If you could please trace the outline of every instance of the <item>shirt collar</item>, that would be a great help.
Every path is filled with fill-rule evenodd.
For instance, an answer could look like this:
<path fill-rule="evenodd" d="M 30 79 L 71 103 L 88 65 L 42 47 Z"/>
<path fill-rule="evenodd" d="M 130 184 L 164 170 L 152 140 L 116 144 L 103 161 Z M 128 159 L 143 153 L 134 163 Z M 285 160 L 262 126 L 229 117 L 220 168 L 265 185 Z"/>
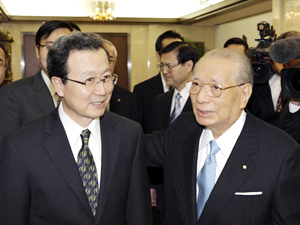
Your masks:
<path fill-rule="evenodd" d="M 61 120 L 67 135 L 69 142 L 71 146 L 74 146 L 81 134 L 83 130 L 88 129 L 89 129 L 91 133 L 91 137 L 95 138 L 95 140 L 98 140 L 100 136 L 100 118 L 97 118 L 93 119 L 89 126 L 84 128 L 79 125 L 75 122 L 64 112 L 62 104 L 60 104 L 58 109 L 60 118 Z"/>
<path fill-rule="evenodd" d="M 183 88 L 180 92 L 175 88 L 174 90 L 173 97 L 176 98 L 177 93 L 180 93 L 181 97 L 186 101 L 189 97 L 189 91 L 185 88 Z"/>
<path fill-rule="evenodd" d="M 217 143 L 220 148 L 222 153 L 228 158 L 231 153 L 234 146 L 238 138 L 239 137 L 245 123 L 246 117 L 246 112 L 243 110 L 240 116 L 236 122 L 224 133 L 217 139 L 216 140 Z M 200 145 L 200 149 L 203 149 L 210 141 L 214 139 L 213 135 L 211 130 L 205 128 L 203 131 L 202 137 Z"/>
<path fill-rule="evenodd" d="M 43 70 L 41 70 L 42 77 L 49 90 L 51 94 L 51 96 L 55 96 L 53 95 L 57 92 L 56 91 L 49 77 L 45 74 Z"/>

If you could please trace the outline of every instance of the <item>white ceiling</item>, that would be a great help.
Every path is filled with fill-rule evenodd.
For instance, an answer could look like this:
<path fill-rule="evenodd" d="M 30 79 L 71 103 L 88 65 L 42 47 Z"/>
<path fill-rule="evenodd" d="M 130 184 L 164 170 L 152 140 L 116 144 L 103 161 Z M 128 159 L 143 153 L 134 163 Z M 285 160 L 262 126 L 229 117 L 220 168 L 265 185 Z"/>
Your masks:
<path fill-rule="evenodd" d="M 262 13 L 272 10 L 272 0 L 112 0 L 116 2 L 116 20 L 110 21 L 115 23 L 165 23 L 188 24 L 193 24 L 214 25 L 227 22 Z M 2 22 L 7 21 L 42 21 L 55 19 L 79 22 L 89 22 L 93 21 L 90 17 L 90 5 L 92 0 L 54 0 L 50 1 L 40 0 L 0 0 L 0 15 L 2 12 Z M 213 5 L 201 5 L 200 2 L 217 3 Z"/>
<path fill-rule="evenodd" d="M 153 0 L 149 1 L 143 0 L 114 0 L 116 3 L 116 17 L 129 18 L 179 18 L 209 6 L 210 5 L 200 5 L 200 0 Z M 89 17 L 90 13 L 90 0 L 54 0 L 50 1 L 38 0 L 1 0 L 5 13 L 9 16 L 44 16 L 73 17 Z M 211 3 L 216 3 L 225 0 L 210 0 Z"/>

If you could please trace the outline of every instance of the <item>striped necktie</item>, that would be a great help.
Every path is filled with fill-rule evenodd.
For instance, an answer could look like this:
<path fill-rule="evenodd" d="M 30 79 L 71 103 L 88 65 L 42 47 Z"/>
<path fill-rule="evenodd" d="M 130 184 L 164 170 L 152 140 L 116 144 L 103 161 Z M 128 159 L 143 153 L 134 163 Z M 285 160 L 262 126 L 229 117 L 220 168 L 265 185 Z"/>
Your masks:
<path fill-rule="evenodd" d="M 205 205 L 215 184 L 216 164 L 216 159 L 215 155 L 220 149 L 215 140 L 211 140 L 213 141 L 210 141 L 210 153 L 207 157 L 206 159 L 203 167 L 197 176 L 197 183 L 199 188 L 199 192 L 197 202 L 197 220 L 199 220 L 200 216 L 201 215 Z"/>
<path fill-rule="evenodd" d="M 173 111 L 170 118 L 170 124 L 172 124 L 180 114 L 181 112 L 181 107 L 180 100 L 181 96 L 179 92 L 176 95 L 174 107 Z"/>
<path fill-rule="evenodd" d="M 81 135 L 82 141 L 82 147 L 78 154 L 77 164 L 81 177 L 84 188 L 93 214 L 95 217 L 98 201 L 98 179 L 96 167 L 92 154 L 88 146 L 89 137 L 91 132 L 87 129 L 82 131 Z"/>

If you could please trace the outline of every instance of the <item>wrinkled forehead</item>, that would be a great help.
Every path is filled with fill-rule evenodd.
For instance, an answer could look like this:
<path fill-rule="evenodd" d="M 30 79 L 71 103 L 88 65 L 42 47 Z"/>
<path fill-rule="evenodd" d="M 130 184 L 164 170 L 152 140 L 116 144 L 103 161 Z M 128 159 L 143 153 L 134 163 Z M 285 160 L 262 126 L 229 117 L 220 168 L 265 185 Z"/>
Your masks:
<path fill-rule="evenodd" d="M 200 59 L 195 66 L 193 75 L 193 79 L 205 83 L 211 82 L 215 82 L 219 84 L 229 80 L 233 79 L 234 66 L 234 62 L 232 62 L 232 60 L 222 58 L 220 58 L 207 57 L 202 60 Z"/>

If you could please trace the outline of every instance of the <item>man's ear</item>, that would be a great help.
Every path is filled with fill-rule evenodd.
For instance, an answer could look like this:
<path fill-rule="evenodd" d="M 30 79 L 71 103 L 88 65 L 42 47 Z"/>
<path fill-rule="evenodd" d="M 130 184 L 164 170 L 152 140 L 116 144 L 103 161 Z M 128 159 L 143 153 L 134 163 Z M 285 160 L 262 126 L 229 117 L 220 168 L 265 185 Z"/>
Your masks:
<path fill-rule="evenodd" d="M 63 97 L 64 95 L 63 89 L 64 85 L 62 82 L 61 78 L 53 76 L 51 79 L 51 81 L 55 89 L 57 94 L 59 97 Z"/>
<path fill-rule="evenodd" d="M 241 109 L 242 109 L 246 108 L 246 106 L 251 96 L 252 92 L 252 85 L 249 83 L 247 83 L 242 86 L 241 99 Z"/>
<path fill-rule="evenodd" d="M 156 54 L 157 62 L 160 63 L 160 57 L 159 52 L 156 51 Z"/>
<path fill-rule="evenodd" d="M 186 62 L 185 65 L 187 66 L 188 72 L 191 72 L 193 69 L 193 64 L 192 60 L 190 60 Z"/>
<path fill-rule="evenodd" d="M 35 46 L 35 50 L 36 56 L 39 60 L 40 57 L 39 54 L 39 47 L 37 46 Z"/>

